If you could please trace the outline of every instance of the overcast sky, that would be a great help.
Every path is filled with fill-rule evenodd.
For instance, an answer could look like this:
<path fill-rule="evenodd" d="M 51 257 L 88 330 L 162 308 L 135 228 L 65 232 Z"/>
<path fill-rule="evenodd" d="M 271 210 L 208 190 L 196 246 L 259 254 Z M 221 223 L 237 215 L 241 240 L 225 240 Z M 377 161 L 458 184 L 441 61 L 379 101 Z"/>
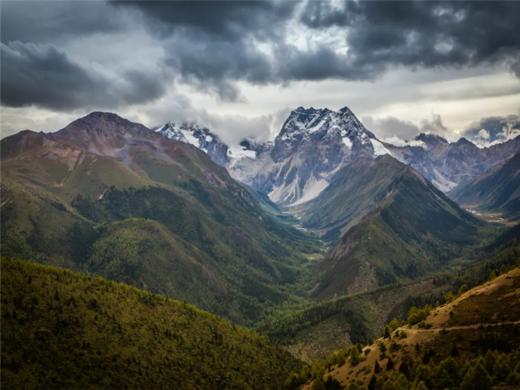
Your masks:
<path fill-rule="evenodd" d="M 96 110 L 111 111 L 151 127 L 170 121 L 195 121 L 210 127 L 228 142 L 236 142 L 243 137 L 270 138 L 277 132 L 290 110 L 300 106 L 328 107 L 335 110 L 347 105 L 378 137 L 410 139 L 419 131 L 437 132 L 450 139 L 456 139 L 470 127 L 474 133 L 492 118 L 504 123 L 518 120 L 520 110 L 520 2 L 382 2 L 322 1 L 233 2 L 11 1 L 1 0 L 1 115 L 2 137 L 26 128 L 45 131 L 57 130 L 76 118 Z"/>

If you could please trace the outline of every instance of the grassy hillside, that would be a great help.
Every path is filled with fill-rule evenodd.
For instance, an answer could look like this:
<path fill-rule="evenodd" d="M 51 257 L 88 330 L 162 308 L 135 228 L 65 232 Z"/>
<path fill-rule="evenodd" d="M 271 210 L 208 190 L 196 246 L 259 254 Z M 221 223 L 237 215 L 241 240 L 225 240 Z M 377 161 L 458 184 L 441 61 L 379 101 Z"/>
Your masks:
<path fill-rule="evenodd" d="M 491 389 L 493 385 L 499 388 L 518 388 L 520 384 L 520 302 L 517 296 L 520 288 L 520 268 L 516 268 L 468 291 L 447 303 L 432 310 L 431 307 L 412 308 L 405 325 L 400 326 L 396 322 L 389 324 L 384 337 L 365 347 L 356 346 L 347 352 L 338 353 L 331 357 L 313 381 L 312 388 L 340 388 L 397 389 L 407 388 L 420 389 Z M 299 382 L 296 375 L 293 383 Z"/>
<path fill-rule="evenodd" d="M 520 225 L 505 233 L 487 247 L 482 249 L 477 258 L 468 258 L 464 263 L 454 264 L 424 279 L 408 283 L 399 283 L 385 286 L 369 292 L 348 295 L 318 303 L 296 306 L 287 306 L 273 312 L 262 324 L 260 329 L 296 355 L 307 361 L 319 358 L 323 358 L 338 348 L 347 348 L 356 343 L 366 343 L 380 336 L 383 332 L 384 324 L 393 319 L 404 319 L 410 307 L 443 302 L 446 294 L 457 293 L 483 282 L 493 273 L 516 266 L 520 266 Z"/>
<path fill-rule="evenodd" d="M 292 293 L 302 291 L 296 287 L 308 274 L 306 257 L 318 250 L 319 243 L 267 213 L 249 191 L 230 178 L 225 169 L 215 164 L 202 152 L 190 145 L 166 139 L 141 125 L 127 121 L 113 114 L 93 113 L 72 123 L 57 133 L 47 134 L 25 131 L 2 140 L 1 232 L 3 256 L 24 258 L 94 273 L 155 292 L 186 300 L 241 323 L 248 323 L 259 318 L 268 307 L 281 301 L 292 299 Z"/>
<path fill-rule="evenodd" d="M 456 189 L 452 195 L 458 202 L 485 212 L 492 212 L 499 213 L 508 219 L 512 219 L 516 220 L 520 218 L 520 154 L 517 154 L 509 160 L 499 167 L 494 169 L 486 174 Z"/>
<path fill-rule="evenodd" d="M 234 388 L 280 388 L 290 370 L 300 369 L 301 363 L 254 332 L 237 326 L 185 303 L 139 290 L 126 285 L 74 272 L 30 262 L 3 259 L 1 265 L 1 343 L 2 387 L 7 388 L 172 388 L 185 389 L 200 388 L 211 389 Z"/>
<path fill-rule="evenodd" d="M 396 178 L 406 175 L 409 171 L 409 167 L 386 155 L 376 159 L 358 159 L 339 171 L 333 178 L 330 185 L 315 199 L 300 206 L 295 207 L 293 211 L 299 216 L 303 226 L 314 231 L 331 243 L 337 242 L 345 232 L 355 225 L 366 215 L 379 206 L 389 192 L 389 188 Z"/>
<path fill-rule="evenodd" d="M 319 298 L 325 298 L 343 294 L 367 291 L 388 284 L 417 279 L 462 256 L 467 248 L 476 247 L 493 236 L 493 227 L 486 228 L 486 224 L 460 208 L 413 170 L 388 157 L 384 159 L 379 158 L 370 169 L 376 169 L 390 165 L 394 167 L 394 174 L 386 187 L 381 187 L 385 195 L 377 202 L 377 206 L 344 234 L 328 257 L 318 266 L 323 275 L 320 282 L 314 290 L 314 295 Z"/>

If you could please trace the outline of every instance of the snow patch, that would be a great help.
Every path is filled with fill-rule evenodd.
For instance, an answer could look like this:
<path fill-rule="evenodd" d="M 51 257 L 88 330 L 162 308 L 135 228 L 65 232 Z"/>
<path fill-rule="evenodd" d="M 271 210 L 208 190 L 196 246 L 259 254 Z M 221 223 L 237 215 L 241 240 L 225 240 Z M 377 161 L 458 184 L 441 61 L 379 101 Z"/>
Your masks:
<path fill-rule="evenodd" d="M 256 152 L 251 150 L 249 150 L 242 146 L 238 145 L 239 146 L 230 146 L 229 145 L 227 155 L 228 153 L 228 157 L 236 159 L 247 158 L 252 159 L 256 159 Z"/>
<path fill-rule="evenodd" d="M 200 142 L 200 140 L 194 136 L 192 132 L 188 130 L 184 130 L 182 129 L 180 130 L 185 139 L 186 139 L 187 143 L 191 144 L 198 148 L 200 148 L 201 147 Z"/>
<path fill-rule="evenodd" d="M 437 170 L 434 170 L 434 179 L 432 180 L 432 184 L 440 190 L 445 193 L 448 192 L 457 186 L 457 183 L 453 182 L 448 179 Z"/>
<path fill-rule="evenodd" d="M 384 142 L 398 147 L 420 147 L 424 149 L 426 148 L 426 144 L 423 141 L 419 140 L 405 140 L 395 136 L 391 136 L 393 137 L 388 137 L 383 139 Z"/>
<path fill-rule="evenodd" d="M 379 141 L 376 139 L 371 138 L 370 141 L 372 145 L 375 157 L 376 156 L 385 155 L 385 154 L 392 155 L 390 151 Z"/>
<path fill-rule="evenodd" d="M 316 179 L 315 177 L 311 177 L 306 183 L 302 191 L 301 197 L 295 202 L 290 206 L 295 206 L 309 201 L 319 196 L 323 190 L 327 188 L 329 184 L 327 180 L 323 179 Z"/>
<path fill-rule="evenodd" d="M 347 137 L 343 137 L 342 140 L 343 144 L 347 147 L 347 149 L 351 150 L 352 148 L 352 141 Z"/>

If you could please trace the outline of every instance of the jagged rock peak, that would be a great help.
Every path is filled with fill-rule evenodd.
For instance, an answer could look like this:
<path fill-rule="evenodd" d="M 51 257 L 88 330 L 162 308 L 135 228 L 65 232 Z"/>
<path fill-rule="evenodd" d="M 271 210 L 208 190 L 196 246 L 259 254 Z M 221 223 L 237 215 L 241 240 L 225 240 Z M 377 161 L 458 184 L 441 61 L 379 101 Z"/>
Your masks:
<path fill-rule="evenodd" d="M 447 140 L 441 136 L 435 134 L 429 133 L 421 133 L 415 137 L 415 140 L 425 142 L 423 143 L 430 144 L 438 144 L 442 143 L 444 144 L 448 144 Z"/>

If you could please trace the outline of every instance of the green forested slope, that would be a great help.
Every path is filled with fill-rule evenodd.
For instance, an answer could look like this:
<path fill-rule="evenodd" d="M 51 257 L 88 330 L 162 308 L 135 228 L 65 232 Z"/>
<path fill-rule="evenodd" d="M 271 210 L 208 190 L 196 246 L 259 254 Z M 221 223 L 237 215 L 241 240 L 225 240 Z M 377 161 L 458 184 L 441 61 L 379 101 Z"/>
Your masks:
<path fill-rule="evenodd" d="M 290 297 L 297 288 L 289 288 L 306 276 L 306 254 L 315 251 L 316 242 L 266 212 L 248 190 L 233 180 L 222 167 L 216 165 L 203 152 L 189 145 L 167 139 L 140 125 L 108 113 L 93 113 L 76 121 L 57 133 L 47 134 L 25 131 L 2 140 L 1 233 L 3 256 L 28 259 L 94 273 L 151 291 L 190 301 L 198 306 L 241 323 L 249 323 L 259 318 L 268 307 Z"/>
<path fill-rule="evenodd" d="M 1 265 L 1 297 L 2 387 L 6 389 L 23 388 L 172 388 L 180 389 L 280 388 L 291 369 L 300 369 L 301 363 L 254 332 L 237 326 L 185 303 L 139 290 L 126 285 L 74 272 L 30 262 L 3 259 Z"/>
<path fill-rule="evenodd" d="M 368 291 L 383 285 L 420 278 L 429 272 L 434 271 L 464 254 L 464 250 L 479 245 L 492 236 L 494 228 L 490 228 L 485 232 L 485 223 L 459 207 L 413 170 L 388 157 L 377 159 L 371 170 L 393 166 L 394 173 L 389 183 L 381 189 L 384 194 L 372 211 L 366 215 L 343 235 L 331 253 L 319 266 L 324 275 L 313 293 L 318 297 L 323 298 L 341 294 Z"/>
<path fill-rule="evenodd" d="M 489 276 L 520 265 L 520 224 L 504 233 L 491 244 L 481 249 L 475 257 L 467 258 L 462 262 L 443 268 L 429 277 L 409 283 L 398 283 L 385 286 L 368 292 L 348 295 L 301 307 L 286 307 L 275 311 L 262 322 L 261 330 L 285 346 L 298 356 L 306 359 L 321 358 L 339 348 L 346 348 L 352 343 L 365 343 L 381 335 L 385 323 L 395 318 L 402 319 L 412 306 L 421 306 L 443 301 L 445 293 L 450 292 L 456 293 L 487 280 Z"/>
<path fill-rule="evenodd" d="M 520 217 L 520 154 L 517 154 L 499 167 L 456 189 L 451 195 L 455 199 L 459 202 L 486 212 L 497 212 L 503 215 L 505 218 L 518 220 Z"/>

